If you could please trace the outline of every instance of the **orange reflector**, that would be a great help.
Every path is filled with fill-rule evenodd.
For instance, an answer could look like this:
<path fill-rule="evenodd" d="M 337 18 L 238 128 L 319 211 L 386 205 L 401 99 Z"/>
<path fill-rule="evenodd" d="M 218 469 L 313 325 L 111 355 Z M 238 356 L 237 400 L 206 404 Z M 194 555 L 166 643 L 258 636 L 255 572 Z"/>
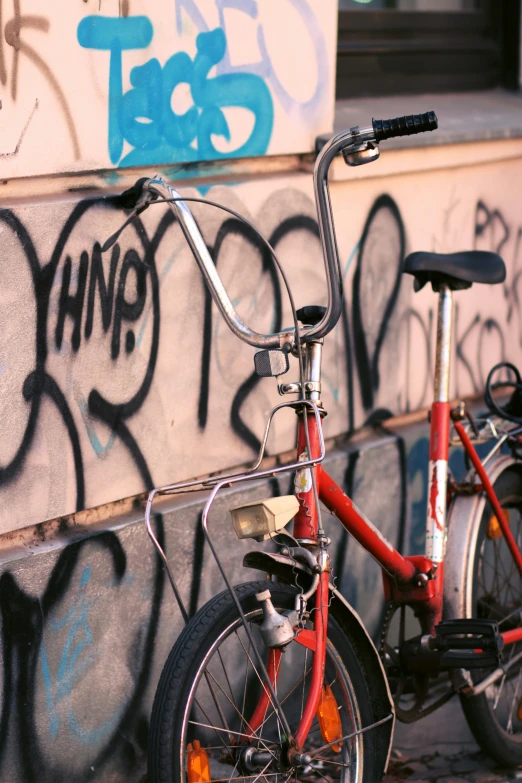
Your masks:
<path fill-rule="evenodd" d="M 518 720 L 522 721 L 522 698 L 521 698 L 518 705 L 517 712 L 517 716 Z"/>
<path fill-rule="evenodd" d="M 210 775 L 209 760 L 206 752 L 202 747 L 197 739 L 193 743 L 189 743 L 187 747 L 187 769 L 188 783 L 210 783 L 211 779 Z"/>
<path fill-rule="evenodd" d="M 496 516 L 492 515 L 489 521 L 487 530 L 487 534 L 488 539 L 494 540 L 502 537 L 502 530 L 500 526 L 499 522 Z M 506 519 L 509 524 L 510 516 L 509 510 L 505 509 L 503 511 Z"/>
<path fill-rule="evenodd" d="M 342 726 L 339 711 L 335 697 L 329 685 L 323 688 L 321 700 L 318 707 L 317 716 L 323 740 L 328 744 L 342 737 Z M 332 748 L 337 754 L 341 749 L 341 743 L 332 746 Z"/>

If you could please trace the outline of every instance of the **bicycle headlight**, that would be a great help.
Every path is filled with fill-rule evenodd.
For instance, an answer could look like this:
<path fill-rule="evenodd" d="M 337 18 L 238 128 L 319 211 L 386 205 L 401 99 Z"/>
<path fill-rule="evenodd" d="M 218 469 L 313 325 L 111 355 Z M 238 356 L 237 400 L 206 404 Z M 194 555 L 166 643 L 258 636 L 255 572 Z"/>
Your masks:
<path fill-rule="evenodd" d="M 239 539 L 252 538 L 258 541 L 266 540 L 286 526 L 299 510 L 299 503 L 294 495 L 275 497 L 260 501 L 256 501 L 230 510 L 235 532 Z"/>

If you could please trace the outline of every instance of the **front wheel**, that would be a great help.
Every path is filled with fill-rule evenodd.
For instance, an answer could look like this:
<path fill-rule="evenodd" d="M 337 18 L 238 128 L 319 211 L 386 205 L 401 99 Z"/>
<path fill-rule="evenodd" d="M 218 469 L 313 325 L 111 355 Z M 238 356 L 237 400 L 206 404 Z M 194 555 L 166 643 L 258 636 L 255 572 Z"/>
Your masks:
<path fill-rule="evenodd" d="M 206 604 L 190 621 L 172 649 L 161 676 L 153 706 L 149 744 L 149 780 L 153 783 L 177 783 L 188 780 L 187 762 L 197 749 L 203 749 L 208 759 L 207 773 L 200 780 L 284 783 L 299 780 L 319 781 L 334 778 L 345 783 L 378 783 L 382 775 L 382 753 L 378 752 L 379 733 L 371 730 L 321 751 L 309 766 L 296 770 L 286 761 L 284 728 L 269 703 L 255 732 L 250 725 L 262 692 L 262 682 L 254 654 L 230 593 L 225 591 Z M 374 723 L 368 676 L 347 631 L 329 614 L 324 685 L 330 687 L 340 721 L 341 736 L 352 734 Z M 292 641 L 277 661 L 276 691 L 292 732 L 296 731 L 308 694 L 313 652 Z M 274 605 L 279 612 L 293 609 L 296 595 L 295 588 L 283 584 L 263 581 L 244 584 L 235 588 L 254 640 L 267 665 L 274 652 L 263 647 L 259 631 L 263 611 L 254 595 L 269 587 Z M 303 750 L 309 752 L 328 743 L 316 717 Z"/>
<path fill-rule="evenodd" d="M 501 632 L 521 626 L 522 620 L 522 580 L 490 505 L 486 501 L 470 550 L 472 554 L 469 561 L 468 600 L 472 618 L 497 620 Z M 470 698 L 462 697 L 461 702 L 469 725 L 477 741 L 483 749 L 502 766 L 516 767 L 522 764 L 522 667 L 519 662 L 499 680 L 480 695 Z M 522 475 L 515 467 L 502 472 L 493 486 L 502 507 L 508 514 L 510 527 L 518 546 L 522 549 Z M 522 650 L 522 641 L 507 646 L 504 650 L 504 663 L 507 663 Z M 478 682 L 490 672 L 481 670 L 473 673 L 474 682 Z"/>

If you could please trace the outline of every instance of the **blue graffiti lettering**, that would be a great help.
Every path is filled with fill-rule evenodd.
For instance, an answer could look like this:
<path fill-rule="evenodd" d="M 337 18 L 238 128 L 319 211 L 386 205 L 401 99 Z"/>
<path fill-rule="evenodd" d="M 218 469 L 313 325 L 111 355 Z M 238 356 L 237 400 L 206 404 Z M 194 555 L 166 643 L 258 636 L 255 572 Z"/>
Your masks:
<path fill-rule="evenodd" d="M 152 26 L 147 17 L 119 18 L 92 16 L 80 21 L 77 34 L 81 47 L 111 51 L 109 82 L 109 154 L 112 163 L 127 166 L 215 159 L 266 154 L 273 129 L 273 104 L 269 90 L 261 77 L 251 73 L 226 74 L 209 78 L 209 73 L 225 56 L 227 43 L 224 31 L 220 28 L 199 34 L 196 40 L 197 52 L 193 60 L 184 52 L 174 53 L 162 67 L 156 57 L 130 70 L 131 89 L 122 92 L 122 54 L 123 50 L 146 48 L 152 39 Z M 219 152 L 211 138 L 217 136 L 231 142 L 230 129 L 223 109 L 235 107 L 247 108 L 254 116 L 254 125 L 249 137 L 243 144 L 229 152 Z M 176 113 L 171 106 L 172 95 L 177 86 L 184 83 L 189 85 L 194 105 L 183 114 Z M 121 159 L 125 140 L 134 148 Z"/>
<path fill-rule="evenodd" d="M 112 163 L 117 163 L 123 151 L 124 134 L 121 132 L 119 115 L 123 90 L 122 83 L 122 52 L 126 50 L 140 49 L 145 48 L 152 42 L 153 30 L 150 20 L 146 16 L 123 17 L 116 18 L 97 16 L 90 16 L 83 19 L 78 26 L 77 35 L 80 45 L 85 48 L 110 52 L 109 81 L 109 155 Z"/>
<path fill-rule="evenodd" d="M 93 425 L 91 416 L 89 414 L 87 401 L 82 397 L 78 397 L 77 402 L 91 445 L 97 457 L 103 459 L 107 457 L 111 450 L 116 440 L 116 435 L 113 430 L 109 436 L 105 445 L 102 444 Z M 149 309 L 152 311 L 152 302 Z"/>
<path fill-rule="evenodd" d="M 315 89 L 313 95 L 305 101 L 299 101 L 288 92 L 280 80 L 273 65 L 266 42 L 263 26 L 259 24 L 257 30 L 257 38 L 261 59 L 256 62 L 236 66 L 232 65 L 227 51 L 217 69 L 217 74 L 248 71 L 261 77 L 269 82 L 280 104 L 288 115 L 298 122 L 313 123 L 319 119 L 324 109 L 325 102 L 328 98 L 329 67 L 327 46 L 319 23 L 312 9 L 305 0 L 289 0 L 304 24 L 315 54 L 317 77 Z M 216 0 L 221 28 L 226 29 L 224 10 L 228 8 L 240 11 L 252 19 L 257 19 L 258 13 L 257 0 Z M 184 4 L 187 0 L 181 0 Z"/>
<path fill-rule="evenodd" d="M 89 623 L 89 613 L 94 603 L 87 600 L 86 592 L 91 576 L 90 566 L 86 565 L 83 570 L 80 579 L 79 592 L 71 608 L 60 620 L 50 620 L 50 627 L 55 633 L 67 627 L 67 633 L 54 682 L 45 645 L 42 640 L 41 653 L 41 664 L 49 721 L 49 729 L 52 739 L 57 736 L 61 724 L 62 714 L 65 714 L 70 731 L 81 741 L 87 744 L 96 743 L 113 731 L 119 720 L 123 711 L 124 704 L 101 725 L 95 728 L 87 729 L 81 725 L 73 711 L 69 698 L 74 686 L 86 671 L 92 667 L 99 655 Z"/>
<path fill-rule="evenodd" d="M 185 10 L 197 28 L 199 32 L 208 32 L 209 28 L 204 17 L 193 0 L 176 0 L 175 10 L 176 14 L 176 28 L 179 35 L 181 35 L 183 31 L 182 16 L 182 10 Z"/>
<path fill-rule="evenodd" d="M 246 71 L 259 76 L 270 83 L 275 94 L 286 113 L 297 121 L 312 123 L 318 120 L 324 110 L 325 102 L 328 98 L 329 68 L 327 46 L 319 23 L 312 9 L 305 0 L 289 0 L 303 21 L 313 48 L 316 63 L 317 79 L 313 95 L 305 101 L 299 101 L 288 92 L 280 80 L 273 65 L 261 22 L 257 28 L 257 39 L 261 56 L 259 60 L 236 66 L 232 65 L 229 52 L 225 52 L 223 59 L 216 67 L 217 75 Z M 240 11 L 254 21 L 258 19 L 258 0 L 215 0 L 218 11 L 220 25 L 226 33 L 225 9 Z M 175 0 L 176 20 L 178 33 L 182 33 L 182 11 L 186 12 L 199 31 L 204 32 L 208 30 L 208 24 L 194 0 Z"/>

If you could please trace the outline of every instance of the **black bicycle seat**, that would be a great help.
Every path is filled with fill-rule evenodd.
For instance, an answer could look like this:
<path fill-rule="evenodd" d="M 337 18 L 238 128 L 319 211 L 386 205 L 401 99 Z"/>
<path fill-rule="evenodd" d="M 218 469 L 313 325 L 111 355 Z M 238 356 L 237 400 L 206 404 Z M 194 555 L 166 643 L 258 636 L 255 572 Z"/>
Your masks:
<path fill-rule="evenodd" d="M 474 283 L 494 284 L 504 282 L 506 275 L 505 263 L 498 254 L 487 251 L 472 250 L 448 254 L 440 254 L 428 252 L 414 252 L 405 259 L 403 271 L 415 277 L 415 291 L 420 290 L 427 282 L 431 282 L 435 291 L 441 283 L 445 283 L 453 290 L 468 288 Z"/>

